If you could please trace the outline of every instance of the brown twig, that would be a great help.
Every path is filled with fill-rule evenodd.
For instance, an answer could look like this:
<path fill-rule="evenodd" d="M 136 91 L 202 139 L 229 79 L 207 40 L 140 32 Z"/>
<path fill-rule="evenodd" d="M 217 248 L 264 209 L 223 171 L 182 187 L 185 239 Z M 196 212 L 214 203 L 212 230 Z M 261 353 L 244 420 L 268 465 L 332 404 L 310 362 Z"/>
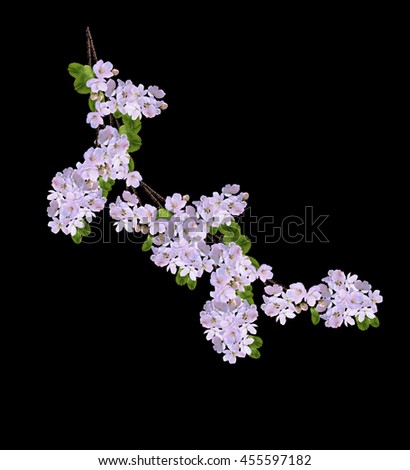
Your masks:
<path fill-rule="evenodd" d="M 157 205 L 160 208 L 164 207 L 160 201 L 160 200 L 164 201 L 166 200 L 142 180 L 140 183 L 141 186 L 144 190 L 149 196 Z"/>
<path fill-rule="evenodd" d="M 160 200 L 160 201 L 165 202 L 165 198 L 161 195 L 158 193 L 151 187 L 146 183 L 143 181 L 142 183 L 146 189 L 147 189 Z"/>
<path fill-rule="evenodd" d="M 87 54 L 88 62 L 90 67 L 92 66 L 92 62 L 96 63 L 98 60 L 97 56 L 96 51 L 91 33 L 90 29 L 87 25 L 86 29 L 87 49 Z"/>

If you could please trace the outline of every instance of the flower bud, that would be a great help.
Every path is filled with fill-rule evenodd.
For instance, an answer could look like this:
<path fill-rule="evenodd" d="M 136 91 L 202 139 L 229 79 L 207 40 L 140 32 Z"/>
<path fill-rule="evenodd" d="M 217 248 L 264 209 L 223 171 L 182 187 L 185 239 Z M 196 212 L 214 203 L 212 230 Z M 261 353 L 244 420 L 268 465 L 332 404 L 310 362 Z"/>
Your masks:
<path fill-rule="evenodd" d="M 307 311 L 309 307 L 307 303 L 305 302 L 303 302 L 299 305 L 302 311 Z"/>
<path fill-rule="evenodd" d="M 113 75 L 116 76 L 119 74 L 119 70 L 114 68 L 112 70 Z"/>
<path fill-rule="evenodd" d="M 188 195 L 184 195 L 182 199 L 188 202 L 190 200 L 190 196 Z"/>
<path fill-rule="evenodd" d="M 245 201 L 249 199 L 249 194 L 250 193 L 244 192 L 242 196 L 242 199 Z"/>

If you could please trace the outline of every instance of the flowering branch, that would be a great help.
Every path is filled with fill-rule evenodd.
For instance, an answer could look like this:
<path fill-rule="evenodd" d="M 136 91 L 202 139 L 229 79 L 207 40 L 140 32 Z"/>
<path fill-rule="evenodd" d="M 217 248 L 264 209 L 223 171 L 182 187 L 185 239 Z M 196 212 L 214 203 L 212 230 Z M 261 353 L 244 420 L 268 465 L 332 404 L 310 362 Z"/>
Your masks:
<path fill-rule="evenodd" d="M 189 203 L 190 196 L 177 193 L 164 198 L 143 180 L 141 174 L 136 170 L 132 156 L 141 146 L 140 130 L 142 118 L 154 118 L 168 107 L 163 100 L 165 93 L 156 86 L 135 85 L 129 80 L 125 82 L 114 78 L 118 73 L 111 63 L 98 60 L 90 30 L 86 29 L 88 66 L 72 62 L 67 70 L 74 79 L 74 88 L 79 94 L 89 95 L 88 101 L 90 110 L 85 121 L 98 132 L 95 145 L 85 152 L 83 161 L 77 163 L 75 168 L 67 168 L 53 177 L 48 213 L 52 220 L 48 223 L 53 233 L 61 232 L 71 236 L 75 243 L 81 243 L 83 237 L 91 234 L 91 221 L 106 205 L 109 194 L 114 184 L 125 180 L 126 187 L 121 196 L 109 204 L 109 214 L 115 221 L 115 231 L 141 232 L 147 236 L 141 250 L 151 253 L 151 259 L 157 266 L 165 268 L 174 275 L 177 284 L 193 290 L 205 273 L 209 274 L 211 295 L 200 314 L 200 320 L 215 351 L 223 355 L 223 360 L 232 363 L 243 357 L 259 358 L 262 341 L 256 334 L 258 310 L 254 300 L 253 283 L 259 280 L 265 285 L 261 310 L 282 325 L 309 309 L 312 323 L 316 325 L 322 320 L 327 328 L 355 325 L 362 330 L 378 326 L 377 306 L 383 299 L 378 290 L 372 291 L 369 282 L 359 280 L 356 275 L 346 274 L 339 270 L 330 270 L 321 283 L 308 289 L 299 281 L 287 287 L 273 280 L 272 266 L 260 263 L 247 254 L 252 247 L 249 238 L 243 234 L 236 220 L 245 210 L 249 196 L 236 184 L 224 186 L 221 191 Z M 136 188 L 141 188 L 155 205 L 142 204 Z"/>

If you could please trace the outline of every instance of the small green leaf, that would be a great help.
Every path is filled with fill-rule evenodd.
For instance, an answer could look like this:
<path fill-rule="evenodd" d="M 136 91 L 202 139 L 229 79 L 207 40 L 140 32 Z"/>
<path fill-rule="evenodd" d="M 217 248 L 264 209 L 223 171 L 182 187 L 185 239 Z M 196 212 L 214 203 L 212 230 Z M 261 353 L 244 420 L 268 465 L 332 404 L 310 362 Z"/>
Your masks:
<path fill-rule="evenodd" d="M 357 316 L 356 317 L 356 323 L 358 327 L 361 331 L 365 331 L 369 329 L 370 323 L 368 317 L 365 317 L 363 321 L 361 323 L 359 320 Z"/>
<path fill-rule="evenodd" d="M 89 107 L 92 112 L 96 112 L 96 100 L 92 100 L 90 96 L 88 103 Z"/>
<path fill-rule="evenodd" d="M 76 233 L 76 234 L 71 236 L 73 241 L 77 244 L 80 244 L 82 240 L 82 236 L 80 232 L 79 231 L 78 229 Z"/>
<path fill-rule="evenodd" d="M 224 224 L 220 225 L 219 227 L 219 231 L 224 235 L 223 240 L 224 244 L 229 245 L 229 243 L 237 243 L 241 236 L 241 231 L 240 227 L 237 223 L 233 222 L 232 221 L 230 225 Z"/>
<path fill-rule="evenodd" d="M 239 238 L 241 231 L 240 226 L 236 223 L 232 221 L 230 225 L 225 224 L 221 224 L 219 227 L 219 230 L 222 234 L 227 235 L 236 234 Z"/>
<path fill-rule="evenodd" d="M 249 304 L 251 300 L 253 304 L 253 289 L 252 285 L 250 285 L 244 287 L 244 291 L 236 291 L 236 293 L 240 298 L 248 300 Z"/>
<path fill-rule="evenodd" d="M 134 120 L 128 115 L 126 114 L 122 116 L 123 123 L 127 129 L 128 129 L 137 133 L 140 131 L 141 127 L 141 122 L 139 118 L 138 118 L 135 120 Z"/>
<path fill-rule="evenodd" d="M 103 177 L 99 177 L 98 180 L 99 184 L 103 191 L 102 192 L 103 197 L 107 197 L 109 193 L 112 189 L 113 184 L 114 186 L 115 181 L 109 178 L 107 179 L 109 180 L 105 181 L 101 178 Z"/>
<path fill-rule="evenodd" d="M 180 268 L 176 276 L 176 283 L 181 286 L 187 284 L 189 278 L 188 274 L 187 276 L 181 276 L 181 274 L 182 268 Z"/>
<path fill-rule="evenodd" d="M 91 228 L 89 224 L 85 221 L 83 221 L 84 225 L 84 227 L 80 228 L 77 229 L 77 234 L 78 232 L 83 236 L 89 236 L 91 232 Z"/>
<path fill-rule="evenodd" d="M 250 249 L 252 245 L 250 240 L 247 236 L 243 235 L 241 235 L 235 243 L 241 247 L 243 254 L 246 254 Z M 224 241 L 225 243 L 225 238 Z"/>
<path fill-rule="evenodd" d="M 95 77 L 95 75 L 92 69 L 87 65 L 82 67 L 84 68 L 83 69 L 78 75 L 75 79 L 74 84 L 74 88 L 78 93 L 83 94 L 89 94 L 92 90 L 86 86 L 86 84 L 90 79 Z"/>
<path fill-rule="evenodd" d="M 130 148 L 129 146 L 128 152 L 131 153 L 137 151 L 141 147 L 142 143 L 142 141 L 139 135 L 137 134 L 127 134 L 128 139 L 130 143 Z"/>
<path fill-rule="evenodd" d="M 378 328 L 380 324 L 380 322 L 378 318 L 376 317 L 372 319 L 369 319 L 369 322 L 370 326 L 375 327 L 373 328 Z"/>
<path fill-rule="evenodd" d="M 249 256 L 249 258 L 253 266 L 257 269 L 260 267 L 260 263 L 254 258 Z"/>
<path fill-rule="evenodd" d="M 134 171 L 135 167 L 135 163 L 132 157 L 130 157 L 129 162 L 129 172 L 130 172 Z"/>
<path fill-rule="evenodd" d="M 79 74 L 83 71 L 84 67 L 82 64 L 76 63 L 71 63 L 70 65 L 69 63 L 68 70 L 69 74 L 74 78 L 77 78 Z"/>
<path fill-rule="evenodd" d="M 153 236 L 149 234 L 148 234 L 147 238 L 143 244 L 142 247 L 142 251 L 145 252 L 149 251 L 151 249 L 153 242 Z"/>
<path fill-rule="evenodd" d="M 311 315 L 311 320 L 313 324 L 313 325 L 317 325 L 320 321 L 320 317 L 319 313 L 315 308 L 311 307 L 310 309 Z"/>
<path fill-rule="evenodd" d="M 188 276 L 187 284 L 189 289 L 192 290 L 194 290 L 195 289 L 197 285 L 197 281 L 196 280 L 194 281 Z"/>
<path fill-rule="evenodd" d="M 114 118 L 118 119 L 122 117 L 123 116 L 121 112 L 118 110 L 116 110 L 113 114 Z"/>
<path fill-rule="evenodd" d="M 124 125 L 121 125 L 119 129 L 119 133 L 122 135 L 126 134 L 129 142 L 130 144 L 128 151 L 130 153 L 137 151 L 141 146 L 142 142 L 140 137 L 136 131 L 128 128 Z"/>
<path fill-rule="evenodd" d="M 111 185 L 108 181 L 104 181 L 102 177 L 99 177 L 98 180 L 99 185 L 101 188 L 101 189 L 109 191 L 111 190 Z"/>
<path fill-rule="evenodd" d="M 239 237 L 236 234 L 232 233 L 231 234 L 225 235 L 223 237 L 223 241 L 225 245 L 229 245 L 231 243 L 236 243 Z"/>
<path fill-rule="evenodd" d="M 252 351 L 250 355 L 249 356 L 254 359 L 259 359 L 261 356 L 261 354 L 258 349 L 252 349 Z"/>
<path fill-rule="evenodd" d="M 209 228 L 209 233 L 212 235 L 216 235 L 214 234 L 218 233 L 219 229 L 219 227 L 215 227 L 211 226 Z"/>
<path fill-rule="evenodd" d="M 157 219 L 163 219 L 170 220 L 173 215 L 173 213 L 172 212 L 167 210 L 168 209 L 160 208 L 159 208 L 157 212 Z"/>
<path fill-rule="evenodd" d="M 257 349 L 263 346 L 263 341 L 260 337 L 252 335 L 249 335 L 250 338 L 254 339 L 254 342 L 250 345 L 251 349 Z"/>
<path fill-rule="evenodd" d="M 260 337 L 252 335 L 249 335 L 248 337 L 253 339 L 254 340 L 252 344 L 249 345 L 251 352 L 250 357 L 256 359 L 260 358 L 261 355 L 258 349 L 261 347 L 262 347 L 263 343 L 262 339 Z"/>
<path fill-rule="evenodd" d="M 103 190 L 105 189 L 109 191 L 111 191 L 112 187 L 115 183 L 115 180 L 108 178 L 107 181 L 103 181 L 105 180 L 101 177 L 98 178 L 99 185 Z"/>
<path fill-rule="evenodd" d="M 249 300 L 248 301 L 249 304 L 252 299 L 253 301 L 253 293 L 251 292 L 246 292 L 236 291 L 236 294 L 241 298 L 245 300 Z"/>

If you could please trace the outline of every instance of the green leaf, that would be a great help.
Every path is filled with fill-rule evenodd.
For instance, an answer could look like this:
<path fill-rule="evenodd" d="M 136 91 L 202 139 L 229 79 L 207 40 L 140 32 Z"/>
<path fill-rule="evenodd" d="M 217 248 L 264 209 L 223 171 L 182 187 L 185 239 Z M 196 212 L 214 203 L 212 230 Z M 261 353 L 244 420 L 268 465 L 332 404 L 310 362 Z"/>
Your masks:
<path fill-rule="evenodd" d="M 225 245 L 229 245 L 231 243 L 236 243 L 239 237 L 236 235 L 232 233 L 233 234 L 224 235 L 223 238 L 223 242 Z"/>
<path fill-rule="evenodd" d="M 83 236 L 89 236 L 91 232 L 91 228 L 89 224 L 85 221 L 83 221 L 84 225 L 84 227 L 80 228 L 77 229 L 77 234 L 78 232 Z"/>
<path fill-rule="evenodd" d="M 181 274 L 182 268 L 180 268 L 176 276 L 176 283 L 181 286 L 187 284 L 189 278 L 188 274 L 187 276 L 181 276 Z"/>
<path fill-rule="evenodd" d="M 150 250 L 153 243 L 153 236 L 149 234 L 148 234 L 147 238 L 143 244 L 142 247 L 142 251 L 145 252 L 149 251 Z"/>
<path fill-rule="evenodd" d="M 197 281 L 196 280 L 194 281 L 188 276 L 187 284 L 189 289 L 192 290 L 194 290 L 195 289 L 197 285 Z"/>
<path fill-rule="evenodd" d="M 134 120 L 128 115 L 126 114 L 122 116 L 123 123 L 127 129 L 128 129 L 137 133 L 140 131 L 141 127 L 141 122 L 139 118 L 138 118 L 135 120 Z"/>
<path fill-rule="evenodd" d="M 236 234 L 239 238 L 239 236 L 241 232 L 240 226 L 236 223 L 232 221 L 230 225 L 225 224 L 221 224 L 219 227 L 219 231 L 223 234 L 225 235 Z"/>
<path fill-rule="evenodd" d="M 356 317 L 356 323 L 358 327 L 361 331 L 365 331 L 369 329 L 370 323 L 368 317 L 365 317 L 363 321 L 361 323 L 359 320 L 357 316 Z"/>
<path fill-rule="evenodd" d="M 250 249 L 252 245 L 250 240 L 247 236 L 243 235 L 242 235 L 234 242 L 241 247 L 243 254 L 246 254 Z M 225 242 L 225 236 L 224 238 L 224 244 Z"/>
<path fill-rule="evenodd" d="M 310 309 L 311 315 L 311 320 L 313 324 L 313 325 L 317 325 L 320 321 L 320 317 L 319 313 L 315 308 L 311 307 Z"/>
<path fill-rule="evenodd" d="M 236 291 L 236 294 L 241 298 L 245 300 L 253 299 L 253 293 L 246 292 Z"/>
<path fill-rule="evenodd" d="M 259 359 L 261 356 L 261 354 L 258 349 L 252 349 L 252 351 L 250 355 L 249 356 L 254 359 Z"/>
<path fill-rule="evenodd" d="M 380 322 L 378 318 L 376 317 L 372 319 L 369 319 L 369 322 L 370 326 L 375 327 L 373 328 L 378 328 L 380 324 Z"/>
<path fill-rule="evenodd" d="M 130 172 L 134 171 L 135 167 L 135 163 L 132 157 L 130 157 L 129 162 L 129 172 Z"/>
<path fill-rule="evenodd" d="M 82 70 L 75 79 L 74 84 L 74 88 L 78 93 L 83 94 L 89 94 L 92 90 L 86 86 L 87 81 L 90 79 L 95 77 L 95 75 L 92 69 L 88 65 L 84 65 Z"/>
<path fill-rule="evenodd" d="M 237 223 L 233 222 L 232 221 L 230 225 L 223 224 L 219 226 L 219 231 L 224 235 L 223 240 L 224 244 L 228 245 L 229 243 L 234 242 L 232 243 L 237 243 L 237 242 L 241 236 L 241 231 L 240 227 Z"/>
<path fill-rule="evenodd" d="M 127 134 L 129 142 L 130 142 L 130 146 L 128 150 L 129 154 L 130 153 L 137 151 L 141 147 L 142 143 L 142 141 L 139 135 L 137 134 Z"/>
<path fill-rule="evenodd" d="M 103 180 L 102 177 L 99 177 L 98 179 L 99 185 L 101 188 L 101 189 L 105 190 L 103 189 L 111 190 L 111 186 L 108 182 Z"/>
<path fill-rule="evenodd" d="M 137 151 L 141 146 L 142 142 L 140 137 L 136 131 L 128 128 L 124 125 L 121 125 L 119 129 L 119 133 L 122 135 L 126 134 L 130 144 L 128 151 L 130 153 Z"/>
<path fill-rule="evenodd" d="M 219 227 L 215 227 L 211 226 L 209 228 L 209 233 L 212 235 L 216 235 L 214 234 L 218 233 L 219 229 Z"/>
<path fill-rule="evenodd" d="M 263 346 L 263 341 L 260 337 L 252 335 L 249 335 L 250 338 L 254 339 L 254 342 L 250 345 L 251 349 L 257 349 Z"/>
<path fill-rule="evenodd" d="M 253 266 L 257 269 L 260 267 L 260 263 L 254 258 L 249 256 L 249 258 Z"/>
<path fill-rule="evenodd" d="M 253 289 L 251 284 L 250 286 L 246 286 L 244 287 L 244 291 L 236 291 L 236 293 L 240 298 L 248 300 L 249 303 L 253 304 Z"/>
<path fill-rule="evenodd" d="M 251 352 L 250 357 L 256 359 L 260 358 L 261 355 L 258 349 L 261 347 L 262 347 L 263 343 L 262 339 L 260 337 L 252 335 L 247 336 L 255 341 L 253 343 L 249 345 Z"/>
<path fill-rule="evenodd" d="M 118 119 L 122 117 L 123 116 L 121 112 L 118 110 L 116 110 L 113 114 L 114 118 Z"/>
<path fill-rule="evenodd" d="M 82 64 L 76 63 L 71 63 L 70 65 L 69 63 L 68 70 L 69 74 L 74 78 L 77 78 L 79 74 L 83 71 L 84 67 Z"/>
<path fill-rule="evenodd" d="M 103 191 L 102 192 L 103 197 L 107 197 L 109 192 L 110 192 L 115 182 L 116 181 L 110 178 L 109 177 L 107 181 L 104 181 L 102 177 L 99 177 L 98 180 L 99 185 Z"/>
<path fill-rule="evenodd" d="M 92 100 L 91 97 L 88 100 L 88 104 L 90 109 L 92 112 L 96 112 L 96 100 Z"/>
<path fill-rule="evenodd" d="M 77 230 L 76 234 L 71 236 L 72 240 L 77 244 L 80 244 L 82 240 L 82 236 L 80 232 L 78 231 L 80 230 Z"/>
<path fill-rule="evenodd" d="M 168 209 L 160 208 L 157 212 L 157 219 L 163 219 L 170 220 L 173 215 L 173 213 L 172 212 L 167 210 Z"/>

